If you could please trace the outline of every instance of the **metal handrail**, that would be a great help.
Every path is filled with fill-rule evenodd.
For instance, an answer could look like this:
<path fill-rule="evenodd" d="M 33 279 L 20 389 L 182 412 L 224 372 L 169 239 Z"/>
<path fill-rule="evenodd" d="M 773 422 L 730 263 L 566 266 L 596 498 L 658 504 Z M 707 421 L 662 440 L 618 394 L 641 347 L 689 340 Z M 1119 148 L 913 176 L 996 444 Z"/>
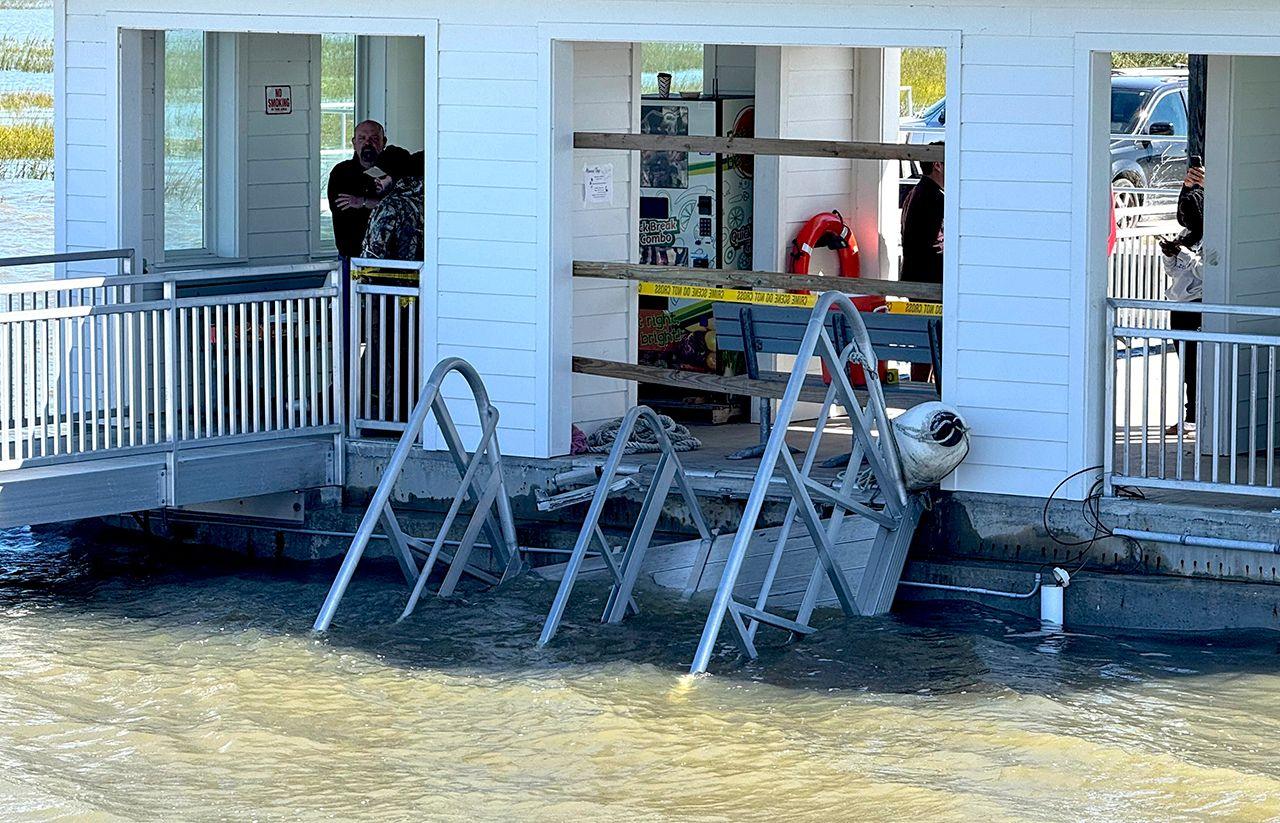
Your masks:
<path fill-rule="evenodd" d="M 1124 298 L 1107 298 L 1107 304 L 1114 308 L 1130 308 L 1154 310 L 1167 310 L 1206 314 L 1267 317 L 1280 317 L 1280 307 L 1256 306 L 1244 306 L 1224 304 L 1215 304 L 1196 302 L 1186 302 L 1130 299 Z"/>
<path fill-rule="evenodd" d="M 806 624 L 816 604 L 819 581 L 827 577 L 845 614 L 879 614 L 888 611 L 922 504 L 918 495 L 908 492 L 877 369 L 878 362 L 862 317 L 847 295 L 829 290 L 817 298 L 777 412 L 777 423 L 767 441 L 735 535 L 724 561 L 724 566 L 691 668 L 693 674 L 706 671 L 725 619 L 730 617 L 736 640 L 747 654 L 754 657 L 754 624 L 763 623 L 802 634 L 812 630 Z M 764 612 L 778 563 L 786 544 L 786 533 L 780 536 L 754 609 L 735 600 L 735 588 L 775 473 L 780 468 L 793 498 L 783 521 L 788 531 L 792 520 L 799 516 L 818 554 L 809 585 L 794 621 Z M 865 460 L 883 498 L 883 510 L 873 510 L 838 488 L 832 489 L 811 481 L 809 475 L 827 418 L 836 402 L 844 407 L 854 428 L 854 449 L 848 474 L 855 477 Z M 846 514 L 860 515 L 876 523 L 879 530 L 856 595 L 833 558 L 829 536 L 815 507 L 814 496 L 821 491 L 820 503 L 834 505 L 830 529 L 838 529 Z M 801 397 L 811 359 L 818 356 L 832 377 L 807 453 L 797 467 L 786 439 L 788 426 Z M 833 311 L 843 314 L 849 323 L 851 342 L 838 350 L 827 332 L 828 315 Z M 848 365 L 861 365 L 866 383 L 866 404 L 859 403 L 848 377 Z"/>
<path fill-rule="evenodd" d="M 66 252 L 42 255 L 13 256 L 0 258 L 0 268 L 35 265 L 110 260 L 127 261 L 129 275 L 137 272 L 136 250 L 131 248 L 120 248 L 111 250 L 80 252 Z"/>

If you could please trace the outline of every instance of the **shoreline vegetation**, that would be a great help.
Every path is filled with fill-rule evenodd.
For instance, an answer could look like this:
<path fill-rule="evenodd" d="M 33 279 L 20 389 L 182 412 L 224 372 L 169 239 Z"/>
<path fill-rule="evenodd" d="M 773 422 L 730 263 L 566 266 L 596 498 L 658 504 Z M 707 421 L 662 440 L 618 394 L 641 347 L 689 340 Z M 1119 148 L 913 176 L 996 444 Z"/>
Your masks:
<path fill-rule="evenodd" d="M 54 132 L 53 125 L 54 98 L 51 93 L 34 88 L 23 88 L 26 83 L 19 79 L 19 83 L 11 83 L 6 91 L 0 92 L 0 179 L 24 178 L 47 181 L 53 177 Z M 20 75 L 50 75 L 54 67 L 54 43 L 47 37 L 2 34 L 0 38 L 0 71 Z M 0 11 L 35 11 L 52 8 L 52 0 L 0 0 Z"/>

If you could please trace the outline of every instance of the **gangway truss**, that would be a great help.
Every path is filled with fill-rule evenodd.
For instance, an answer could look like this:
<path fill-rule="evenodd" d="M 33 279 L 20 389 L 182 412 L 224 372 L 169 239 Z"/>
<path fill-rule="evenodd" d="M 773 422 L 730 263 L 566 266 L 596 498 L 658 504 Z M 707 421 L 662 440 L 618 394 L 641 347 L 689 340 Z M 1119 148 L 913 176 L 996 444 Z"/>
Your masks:
<path fill-rule="evenodd" d="M 516 535 L 512 510 L 504 479 L 497 429 L 500 414 L 490 401 L 484 383 L 474 368 L 462 358 L 446 358 L 438 363 L 421 392 L 312 628 L 318 632 L 327 631 L 367 546 L 380 526 L 388 540 L 411 592 L 400 619 L 408 617 L 415 608 L 438 561 L 450 566 L 436 594 L 449 597 L 464 573 L 495 585 L 519 572 L 523 566 Z M 404 533 L 391 503 L 394 486 L 429 417 L 433 417 L 460 476 L 459 487 L 433 540 L 429 541 Z M 464 378 L 474 398 L 482 431 L 474 449 L 469 454 L 441 393 L 444 381 L 453 372 Z M 499 578 L 467 564 L 482 532 L 503 572 Z M 444 548 L 450 532 L 464 505 L 470 503 L 473 508 L 462 536 L 452 555 Z M 420 568 L 414 553 L 424 556 Z"/>
<path fill-rule="evenodd" d="M 924 496 L 907 490 L 879 376 L 878 360 L 859 312 L 844 293 L 830 291 L 820 296 L 810 316 L 736 533 L 722 538 L 709 530 L 679 459 L 662 433 L 655 414 L 642 405 L 626 415 L 616 442 L 602 468 L 588 511 L 539 640 L 542 645 L 553 639 L 589 547 L 595 541 L 613 584 L 602 620 L 616 623 L 635 607 L 632 596 L 637 579 L 646 570 L 660 586 L 683 587 L 686 598 L 709 588 L 720 570 L 706 622 L 690 671 L 706 672 L 726 619 L 732 624 L 734 641 L 749 658 L 757 657 L 756 637 L 761 624 L 801 637 L 814 631 L 809 622 L 817 606 L 836 604 L 848 615 L 881 615 L 890 609 L 914 531 L 924 506 Z M 658 432 L 662 452 L 626 548 L 619 557 L 614 555 L 598 522 L 609 495 L 621 487 L 615 480 L 629 433 L 640 420 Z M 820 358 L 831 378 L 808 445 L 798 464 L 786 440 L 813 357 Z M 824 427 L 838 405 L 846 411 L 854 435 L 847 472 L 826 483 L 813 473 Z M 654 528 L 673 484 L 681 490 L 699 536 L 688 541 L 651 547 Z M 788 508 L 780 526 L 757 530 L 766 497 L 776 498 L 779 485 L 785 486 Z M 838 348 L 827 328 L 833 312 L 847 322 L 847 342 Z M 866 387 L 861 400 L 849 377 L 859 366 Z M 565 499 L 580 503 L 584 492 L 564 494 Z M 792 535 L 798 522 L 803 533 Z"/>
<path fill-rule="evenodd" d="M 706 672 L 726 617 L 730 619 L 738 645 L 750 657 L 756 657 L 755 635 L 761 623 L 801 636 L 814 631 L 808 623 L 824 582 L 829 583 L 841 608 L 847 616 L 884 614 L 890 609 L 910 543 L 923 508 L 923 496 L 907 490 L 879 376 L 878 361 L 862 318 L 848 296 L 835 291 L 822 294 L 813 309 L 739 524 L 731 544 L 690 672 Z M 774 544 L 767 569 L 753 604 L 745 603 L 734 594 L 774 474 L 780 469 L 791 499 L 781 533 Z M 797 518 L 812 541 L 817 558 L 794 619 L 767 609 L 779 566 L 789 545 L 788 534 Z M 807 451 L 797 466 L 785 438 L 797 408 L 810 359 L 819 356 L 831 378 Z M 854 433 L 852 454 L 843 480 L 827 485 L 811 475 L 825 423 L 837 404 L 845 410 Z M 875 523 L 875 533 L 856 589 L 837 559 L 833 541 L 850 514 Z M 830 312 L 842 313 L 850 331 L 848 344 L 838 350 L 825 326 Z M 850 366 L 859 366 L 865 382 L 865 401 L 860 401 L 850 381 Z M 871 498 L 854 494 L 859 486 L 875 489 Z M 824 523 L 817 503 L 832 508 Z"/>
<path fill-rule="evenodd" d="M 538 642 L 541 647 L 555 637 L 577 577 L 593 540 L 599 543 L 599 553 L 614 581 L 602 617 L 602 622 L 619 623 L 629 611 L 638 613 L 633 592 L 665 502 L 675 484 L 683 498 L 700 536 L 700 551 L 705 555 L 713 546 L 714 536 L 708 527 L 694 491 L 676 451 L 657 414 L 645 405 L 631 408 L 622 421 L 609 454 L 602 468 L 582 527 L 571 554 Z M 610 494 L 620 489 L 615 480 L 632 433 L 637 425 L 647 425 L 657 438 L 660 456 L 628 542 L 620 557 L 616 557 L 599 523 Z"/>

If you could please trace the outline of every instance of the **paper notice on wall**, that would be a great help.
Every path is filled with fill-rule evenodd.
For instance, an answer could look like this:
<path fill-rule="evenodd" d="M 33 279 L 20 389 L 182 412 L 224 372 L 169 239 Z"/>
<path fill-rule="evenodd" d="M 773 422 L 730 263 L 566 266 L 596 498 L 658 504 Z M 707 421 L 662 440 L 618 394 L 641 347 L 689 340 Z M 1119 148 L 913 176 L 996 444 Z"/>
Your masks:
<path fill-rule="evenodd" d="M 591 205 L 613 204 L 613 179 L 614 165 L 610 164 L 593 164 L 584 166 L 584 200 L 586 204 Z"/>

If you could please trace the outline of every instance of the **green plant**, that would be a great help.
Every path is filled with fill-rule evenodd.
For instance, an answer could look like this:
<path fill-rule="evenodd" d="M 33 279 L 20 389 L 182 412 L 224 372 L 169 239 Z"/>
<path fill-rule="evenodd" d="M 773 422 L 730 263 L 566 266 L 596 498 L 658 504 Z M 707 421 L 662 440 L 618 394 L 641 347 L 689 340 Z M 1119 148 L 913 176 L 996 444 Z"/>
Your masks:
<path fill-rule="evenodd" d="M 54 135 L 52 124 L 47 122 L 29 122 L 31 123 L 0 124 L 0 161 L 21 160 L 49 160 L 53 159 Z"/>
<path fill-rule="evenodd" d="M 946 92 L 946 51 L 940 48 L 904 48 L 901 53 L 901 85 L 911 87 L 913 111 L 901 111 L 904 116 L 915 115 L 944 96 Z"/>
<path fill-rule="evenodd" d="M 1188 53 L 1157 53 L 1135 52 L 1112 52 L 1112 67 L 1120 69 L 1145 68 L 1163 68 L 1175 66 L 1185 66 L 1188 61 Z"/>
<path fill-rule="evenodd" d="M 35 109 L 52 109 L 54 104 L 53 95 L 43 92 L 19 91 L 0 93 L 0 111 L 9 112 L 23 112 Z"/>
<path fill-rule="evenodd" d="M 53 45 L 51 41 L 35 38 L 18 38 L 7 36 L 0 36 L 0 71 L 15 71 L 35 73 L 48 73 L 53 71 Z"/>

